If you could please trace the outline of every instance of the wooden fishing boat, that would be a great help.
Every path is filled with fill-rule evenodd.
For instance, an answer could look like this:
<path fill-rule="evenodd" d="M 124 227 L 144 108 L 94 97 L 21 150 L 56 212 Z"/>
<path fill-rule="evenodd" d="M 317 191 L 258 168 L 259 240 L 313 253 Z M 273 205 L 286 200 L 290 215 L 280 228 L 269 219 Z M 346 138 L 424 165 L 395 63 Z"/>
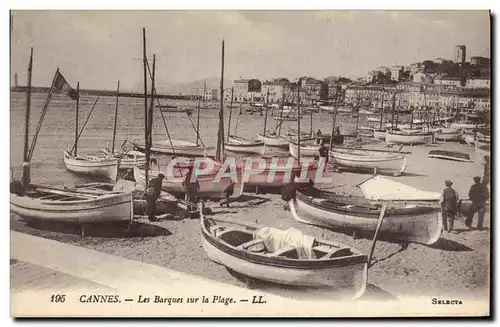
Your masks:
<path fill-rule="evenodd" d="M 412 132 L 412 133 L 393 131 L 386 131 L 386 137 L 385 142 L 388 144 L 407 144 L 411 145 L 418 144 L 428 144 L 432 143 L 433 136 L 433 132 Z"/>
<path fill-rule="evenodd" d="M 198 194 L 199 197 L 208 198 L 224 198 L 224 192 L 234 181 L 228 177 L 223 177 L 218 180 L 216 178 L 221 168 L 220 164 L 214 162 L 214 168 L 207 174 L 197 176 L 197 180 L 200 188 Z M 175 195 L 180 195 L 185 193 L 184 183 L 190 168 L 183 166 L 175 166 L 165 171 L 157 168 L 148 171 L 148 178 L 151 179 L 158 176 L 161 172 L 165 176 L 162 182 L 162 190 Z M 134 177 L 138 185 L 143 188 L 145 184 L 145 171 L 143 166 L 134 166 Z M 237 184 L 242 186 L 240 187 L 235 186 L 235 193 L 232 197 L 236 198 L 242 195 L 244 181 L 238 176 Z M 200 167 L 202 170 L 204 167 Z"/>
<path fill-rule="evenodd" d="M 306 157 L 319 157 L 319 150 L 321 147 L 321 145 L 311 144 L 302 144 L 301 142 L 300 147 L 300 152 L 301 156 Z M 291 155 L 295 158 L 298 158 L 298 144 L 294 141 L 289 141 L 289 151 Z"/>
<path fill-rule="evenodd" d="M 357 149 L 334 147 L 330 153 L 330 156 L 339 167 L 347 167 L 353 169 L 378 173 L 385 174 L 393 174 L 397 176 L 404 172 L 406 165 L 406 154 L 398 152 L 394 152 L 364 149 Z"/>
<path fill-rule="evenodd" d="M 282 230 L 264 226 L 253 226 L 243 222 L 215 217 L 206 218 L 202 212 L 200 222 L 202 244 L 207 255 L 211 260 L 224 266 L 251 279 L 262 280 L 273 283 L 322 289 L 335 290 L 341 295 L 357 298 L 361 296 L 365 291 L 367 279 L 367 256 L 354 248 L 343 244 L 306 235 L 295 229 Z"/>
<path fill-rule="evenodd" d="M 174 139 L 170 139 L 172 140 L 153 141 L 151 148 L 152 152 L 171 155 L 171 154 L 183 156 L 205 156 L 206 152 L 209 148 L 205 148 L 192 142 L 182 140 Z M 128 141 L 131 143 L 140 151 L 145 151 L 144 143 L 140 141 Z"/>
<path fill-rule="evenodd" d="M 382 207 L 381 203 L 373 203 L 362 197 L 352 197 L 340 196 L 330 192 L 314 189 L 307 191 L 297 191 L 296 198 L 290 201 L 290 207 L 293 217 L 297 220 L 304 223 L 343 230 L 357 230 L 371 233 L 375 232 Z M 380 235 L 388 239 L 421 243 L 429 245 L 437 242 L 440 237 L 442 229 L 441 209 L 437 206 L 428 206 L 409 202 L 409 204 L 395 205 L 386 209 L 385 218 L 380 229 Z"/>
<path fill-rule="evenodd" d="M 481 128 L 485 126 L 485 124 L 467 123 L 462 123 L 456 122 L 458 123 L 452 123 L 450 124 L 450 128 L 465 129 L 470 129 Z"/>
<path fill-rule="evenodd" d="M 67 169 L 77 174 L 82 174 L 89 175 L 97 177 L 106 178 L 114 181 L 117 177 L 118 169 L 118 159 L 114 158 L 104 157 L 100 157 L 88 155 L 80 154 L 76 157 L 75 157 L 67 151 L 63 151 L 64 163 Z"/>
<path fill-rule="evenodd" d="M 113 155 L 110 150 L 101 148 L 101 150 L 107 157 L 111 158 L 115 158 L 119 160 L 119 169 L 132 169 L 136 164 L 140 165 L 144 165 L 146 161 L 144 152 L 138 152 L 140 151 L 130 150 L 122 152 L 115 152 Z"/>
<path fill-rule="evenodd" d="M 471 161 L 470 156 L 469 154 L 461 152 L 455 151 L 437 150 L 433 150 L 428 153 L 428 157 L 430 158 L 434 158 L 450 160 L 466 162 L 470 162 Z"/>
<path fill-rule="evenodd" d="M 286 137 L 278 135 L 272 134 L 266 134 L 265 136 L 261 134 L 258 134 L 257 137 L 258 139 L 263 141 L 263 142 L 266 146 L 282 148 L 288 148 L 288 140 Z"/>
<path fill-rule="evenodd" d="M 144 187 L 142 187 L 135 182 L 123 180 L 118 180 L 116 184 L 104 183 L 89 183 L 76 186 L 75 189 L 98 195 L 113 192 L 131 192 L 133 200 L 133 212 L 137 215 L 143 215 L 147 214 L 147 202 L 144 196 Z M 178 200 L 171 194 L 162 191 L 156 203 L 156 214 L 174 213 L 177 209 Z"/>
<path fill-rule="evenodd" d="M 244 167 L 244 171 L 248 178 L 244 185 L 272 187 L 281 187 L 291 182 L 294 176 L 298 176 L 301 172 L 302 167 L 298 165 L 297 161 L 287 157 L 260 157 L 266 163 L 264 168 L 260 167 L 258 162 L 253 162 L 250 167 Z M 318 166 L 316 161 L 312 161 L 307 168 L 307 173 L 305 178 L 311 178 L 314 180 Z M 242 159 L 244 163 L 246 158 Z"/>
<path fill-rule="evenodd" d="M 262 154 L 264 150 L 264 142 L 260 140 L 256 139 L 250 140 L 240 137 L 233 135 L 229 137 L 229 141 L 224 144 L 226 150 L 237 153 L 251 153 Z"/>
<path fill-rule="evenodd" d="M 302 141 L 306 141 L 314 139 L 314 135 L 312 135 L 309 133 L 301 131 L 300 136 L 300 140 Z M 288 135 L 289 139 L 296 140 L 297 138 L 297 130 L 293 128 L 288 128 L 287 137 Z"/>
<path fill-rule="evenodd" d="M 382 129 L 383 130 L 378 129 L 374 129 L 373 132 L 373 136 L 375 140 L 385 141 L 386 137 L 386 130 Z"/>
<path fill-rule="evenodd" d="M 84 224 L 116 221 L 121 222 L 133 221 L 133 205 L 131 192 L 105 192 L 102 194 L 94 194 L 83 189 L 76 189 L 60 188 L 43 185 L 32 184 L 23 195 L 10 193 L 10 205 L 11 211 L 28 220 L 69 222 Z"/>
<path fill-rule="evenodd" d="M 435 139 L 437 140 L 444 141 L 458 141 L 461 139 L 462 135 L 462 129 L 452 128 L 440 128 L 435 135 Z"/>

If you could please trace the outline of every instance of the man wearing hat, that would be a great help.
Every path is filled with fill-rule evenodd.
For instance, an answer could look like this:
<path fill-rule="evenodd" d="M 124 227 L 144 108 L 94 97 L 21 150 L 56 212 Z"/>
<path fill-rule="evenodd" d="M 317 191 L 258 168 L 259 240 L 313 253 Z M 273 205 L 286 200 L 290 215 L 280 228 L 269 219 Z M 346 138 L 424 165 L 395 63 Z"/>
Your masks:
<path fill-rule="evenodd" d="M 157 200 L 160 196 L 162 187 L 162 182 L 164 178 L 164 175 L 160 173 L 157 177 L 154 178 L 149 181 L 148 186 L 145 191 L 145 195 L 147 202 L 147 207 L 148 219 L 153 222 L 157 221 L 156 216 L 156 204 Z"/>
<path fill-rule="evenodd" d="M 481 177 L 477 176 L 473 178 L 475 183 L 471 187 L 469 193 L 469 197 L 472 202 L 472 206 L 467 217 L 465 221 L 465 225 L 470 228 L 471 228 L 473 218 L 476 212 L 478 213 L 478 218 L 477 229 L 482 231 L 483 227 L 484 216 L 486 209 L 486 201 L 489 197 L 489 192 L 487 188 L 485 183 L 481 183 Z"/>
<path fill-rule="evenodd" d="M 458 193 L 451 187 L 453 183 L 449 180 L 445 180 L 445 184 L 446 188 L 443 190 L 441 198 L 442 214 L 443 225 L 444 229 L 449 233 L 453 230 L 454 219 L 457 212 L 457 204 L 459 197 Z"/>

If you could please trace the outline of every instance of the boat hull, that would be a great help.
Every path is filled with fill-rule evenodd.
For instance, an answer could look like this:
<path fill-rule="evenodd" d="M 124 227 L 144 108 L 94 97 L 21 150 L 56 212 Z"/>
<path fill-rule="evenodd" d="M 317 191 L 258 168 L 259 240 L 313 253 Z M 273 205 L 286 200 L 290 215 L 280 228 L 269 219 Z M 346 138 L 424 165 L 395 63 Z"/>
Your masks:
<path fill-rule="evenodd" d="M 432 143 L 432 139 L 433 137 L 432 133 L 418 134 L 405 134 L 403 133 L 399 134 L 388 132 L 386 132 L 386 136 L 385 140 L 387 144 L 428 144 Z"/>
<path fill-rule="evenodd" d="M 320 146 L 318 145 L 307 145 L 305 146 L 301 145 L 300 152 L 301 156 L 304 157 L 320 157 L 319 152 Z M 291 155 L 295 158 L 298 158 L 298 144 L 297 144 L 293 142 L 289 142 L 289 151 Z"/>
<path fill-rule="evenodd" d="M 316 252 L 310 257 L 290 258 L 286 256 L 282 256 L 274 252 L 266 253 L 249 251 L 238 245 L 247 240 L 257 240 L 261 238 L 255 234 L 257 227 L 248 229 L 243 226 L 239 228 L 219 228 L 218 226 L 206 221 L 201 213 L 201 237 L 202 245 L 207 255 L 212 261 L 221 264 L 238 273 L 251 278 L 279 284 L 313 288 L 317 290 L 324 289 L 339 291 L 338 295 L 356 298 L 362 295 L 366 288 L 367 276 L 367 256 L 355 249 L 339 243 L 326 241 L 319 239 L 312 239 L 313 245 L 312 251 L 314 251 L 314 244 L 326 245 L 330 249 L 341 249 L 348 250 L 348 253 L 334 257 L 324 252 L 317 257 Z M 222 234 L 217 234 L 221 232 L 228 231 L 232 236 L 223 240 Z M 302 235 L 309 240 L 312 236 Z"/>
<path fill-rule="evenodd" d="M 193 143 L 185 141 L 177 140 L 172 140 L 173 148 L 169 141 L 153 142 L 151 147 L 151 151 L 156 153 L 172 155 L 173 154 L 183 156 L 205 156 L 206 152 L 206 149 Z M 141 151 L 145 151 L 144 144 L 137 142 L 131 142 Z"/>
<path fill-rule="evenodd" d="M 263 154 L 263 145 L 245 145 L 239 144 L 225 143 L 225 146 L 224 144 L 226 150 L 229 151 L 236 153 L 257 154 Z"/>
<path fill-rule="evenodd" d="M 111 194 L 92 199 L 69 201 L 58 201 L 42 200 L 26 196 L 10 195 L 10 205 L 11 211 L 28 220 L 68 222 L 75 223 L 94 223 L 118 221 L 131 221 L 133 218 L 133 205 L 131 193 L 123 193 L 121 194 Z"/>
<path fill-rule="evenodd" d="M 434 150 L 429 152 L 428 157 L 431 158 L 435 158 L 449 160 L 464 162 L 471 162 L 470 157 L 468 154 L 451 151 L 438 150 Z"/>
<path fill-rule="evenodd" d="M 230 136 L 229 141 L 224 144 L 225 149 L 234 153 L 263 154 L 264 150 L 264 145 L 263 141 L 259 140 L 248 140 L 240 137 Z"/>
<path fill-rule="evenodd" d="M 459 133 L 438 133 L 435 135 L 435 139 L 441 141 L 459 141 L 461 138 L 461 134 Z"/>
<path fill-rule="evenodd" d="M 301 167 L 295 166 L 287 167 L 287 158 L 277 163 L 275 167 L 283 167 L 274 169 L 274 174 L 271 174 L 271 158 L 262 158 L 267 161 L 265 170 L 245 168 L 245 172 L 248 176 L 248 180 L 244 184 L 248 185 L 270 187 L 281 187 L 291 182 L 293 177 L 299 175 L 301 171 Z M 316 163 L 313 163 L 309 165 L 306 177 L 314 180 L 318 167 Z"/>
<path fill-rule="evenodd" d="M 350 152 L 339 152 L 333 149 L 331 155 L 335 161 L 336 165 L 342 167 L 346 167 L 358 170 L 364 170 L 372 172 L 375 170 L 379 173 L 392 174 L 400 174 L 404 172 L 406 165 L 406 156 L 402 154 L 392 154 L 381 155 L 380 153 L 373 155 L 362 154 L 362 150 L 354 150 Z"/>
<path fill-rule="evenodd" d="M 101 158 L 98 160 L 92 160 L 80 159 L 76 158 L 70 154 L 66 151 L 63 151 L 63 158 L 66 169 L 73 172 L 77 174 L 81 174 L 93 176 L 98 177 L 106 178 L 110 180 L 116 180 L 118 171 L 118 159 L 112 158 Z"/>
<path fill-rule="evenodd" d="M 198 194 L 199 197 L 214 198 L 224 198 L 224 191 L 232 184 L 232 180 L 227 177 L 222 178 L 217 182 L 213 181 L 218 173 L 210 173 L 210 174 L 198 176 L 197 180 L 200 188 Z M 177 169 L 174 169 L 174 176 L 162 172 L 165 176 L 162 182 L 162 190 L 174 194 L 185 194 L 185 189 L 183 183 L 188 172 L 187 167 L 181 170 Z M 145 186 L 145 171 L 136 166 L 134 169 L 134 177 L 136 181 L 141 187 Z M 155 170 L 150 170 L 148 173 L 148 180 L 158 176 L 161 171 Z M 240 197 L 242 192 L 243 186 L 239 191 L 235 185 L 235 190 L 238 194 L 233 194 L 233 197 Z"/>
<path fill-rule="evenodd" d="M 289 147 L 287 138 L 280 136 L 270 136 L 268 135 L 264 136 L 261 134 L 259 134 L 258 137 L 266 146 L 282 148 L 287 148 Z"/>
<path fill-rule="evenodd" d="M 418 214 L 396 215 L 389 215 L 384 218 L 379 232 L 381 237 L 385 237 L 392 240 L 415 242 L 430 245 L 435 243 L 440 239 L 442 228 L 442 222 L 440 210 L 436 208 L 435 210 L 426 210 L 422 213 Z M 297 198 L 290 201 L 290 207 L 293 217 L 297 220 L 304 223 L 332 228 L 347 229 L 353 229 L 371 233 L 374 233 L 377 227 L 378 219 L 378 214 L 368 215 L 361 216 L 347 211 L 336 211 L 332 209 L 328 210 L 318 205 L 314 204 L 303 195 L 297 192 Z"/>
<path fill-rule="evenodd" d="M 386 132 L 384 131 L 377 130 L 373 130 L 373 136 L 375 140 L 385 141 L 386 139 Z"/>
<path fill-rule="evenodd" d="M 292 268 L 271 266 L 248 261 L 229 254 L 221 250 L 208 240 L 204 233 L 202 233 L 202 241 L 203 247 L 209 258 L 213 261 L 221 264 L 243 275 L 257 279 L 280 284 L 298 286 L 320 288 L 331 288 L 350 293 L 352 298 L 356 298 L 362 295 L 366 287 L 365 275 L 366 275 L 367 264 L 363 263 L 335 268 L 298 269 Z"/>

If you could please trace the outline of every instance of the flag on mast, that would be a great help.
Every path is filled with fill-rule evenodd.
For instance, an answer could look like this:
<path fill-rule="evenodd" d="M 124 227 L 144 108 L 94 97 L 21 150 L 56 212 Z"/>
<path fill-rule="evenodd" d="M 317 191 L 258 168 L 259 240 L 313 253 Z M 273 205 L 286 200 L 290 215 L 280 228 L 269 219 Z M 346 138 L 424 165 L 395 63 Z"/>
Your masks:
<path fill-rule="evenodd" d="M 78 98 L 78 94 L 70 85 L 59 71 L 57 71 L 56 78 L 54 84 L 54 89 L 59 92 L 63 92 L 67 94 L 72 100 L 76 100 Z"/>

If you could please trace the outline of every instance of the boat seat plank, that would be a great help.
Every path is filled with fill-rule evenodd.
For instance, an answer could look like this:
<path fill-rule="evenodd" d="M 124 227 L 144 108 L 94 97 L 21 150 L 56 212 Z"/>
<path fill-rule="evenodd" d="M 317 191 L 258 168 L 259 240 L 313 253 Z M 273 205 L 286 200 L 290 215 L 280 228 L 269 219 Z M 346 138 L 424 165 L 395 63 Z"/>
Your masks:
<path fill-rule="evenodd" d="M 248 242 L 242 244 L 237 247 L 239 249 L 248 250 L 246 251 L 255 252 L 261 252 L 265 250 L 265 245 L 263 240 L 261 239 L 255 239 Z"/>
<path fill-rule="evenodd" d="M 297 248 L 293 246 L 289 246 L 278 250 L 274 252 L 269 254 L 270 257 L 282 256 L 282 255 L 291 251 L 294 250 L 295 250 L 296 252 Z"/>
<path fill-rule="evenodd" d="M 36 199 L 41 200 L 47 200 L 53 198 L 58 198 L 58 200 L 62 200 L 70 198 L 75 198 L 71 196 L 67 196 L 58 194 L 51 194 L 51 195 L 39 197 Z"/>
<path fill-rule="evenodd" d="M 351 251 L 349 247 L 348 249 L 347 247 L 345 248 L 339 248 L 329 252 L 322 257 L 320 258 L 322 259 L 326 259 L 330 258 L 346 256 L 347 255 L 351 255 Z"/>
<path fill-rule="evenodd" d="M 333 249 L 329 246 L 325 245 L 317 245 L 319 246 L 315 246 L 311 249 L 315 250 L 320 251 L 327 253 L 331 252 L 332 250 Z"/>

